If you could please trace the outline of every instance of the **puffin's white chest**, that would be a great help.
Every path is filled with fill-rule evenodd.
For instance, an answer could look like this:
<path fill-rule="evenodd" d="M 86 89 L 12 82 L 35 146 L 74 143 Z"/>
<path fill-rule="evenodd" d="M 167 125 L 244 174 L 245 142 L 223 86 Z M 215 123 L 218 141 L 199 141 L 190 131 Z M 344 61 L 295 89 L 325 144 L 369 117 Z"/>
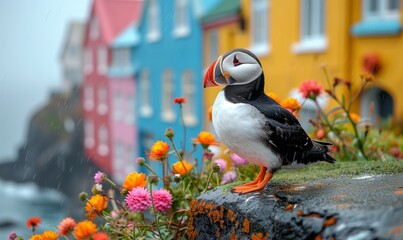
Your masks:
<path fill-rule="evenodd" d="M 265 126 L 265 116 L 254 107 L 248 104 L 240 103 L 233 104 L 225 99 L 224 91 L 222 91 L 218 94 L 213 107 L 213 125 L 216 133 L 220 141 L 224 143 L 229 149 L 250 162 L 261 166 L 265 166 L 272 170 L 278 169 L 281 165 L 281 161 L 276 154 L 274 154 L 264 141 L 268 138 L 263 129 L 264 124 Z"/>

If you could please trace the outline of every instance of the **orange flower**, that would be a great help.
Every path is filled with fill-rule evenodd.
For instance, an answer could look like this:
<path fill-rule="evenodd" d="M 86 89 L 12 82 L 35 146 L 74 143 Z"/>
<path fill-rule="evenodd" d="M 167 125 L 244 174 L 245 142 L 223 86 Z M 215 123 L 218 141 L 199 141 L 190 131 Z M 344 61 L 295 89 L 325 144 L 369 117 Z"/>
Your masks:
<path fill-rule="evenodd" d="M 177 162 L 172 165 L 172 167 L 175 173 L 179 173 L 177 174 L 183 175 L 190 172 L 191 171 L 193 166 L 192 164 L 187 162 L 184 160 L 181 161 L 183 162 L 179 161 Z"/>
<path fill-rule="evenodd" d="M 208 132 L 204 131 L 203 131 L 201 132 L 200 132 L 197 138 L 198 139 L 193 139 L 194 142 L 192 143 L 196 144 L 200 144 L 205 148 L 209 146 L 210 145 L 219 145 L 216 141 L 215 143 L 215 139 L 214 135 Z"/>
<path fill-rule="evenodd" d="M 109 238 L 107 234 L 103 232 L 99 232 L 94 235 L 93 236 L 92 240 L 109 240 Z"/>
<path fill-rule="evenodd" d="M 277 94 L 276 94 L 273 92 L 269 92 L 267 95 L 275 101 L 280 104 L 281 101 Z"/>
<path fill-rule="evenodd" d="M 31 240 L 42 240 L 42 235 L 41 234 L 37 234 L 32 236 L 28 239 Z"/>
<path fill-rule="evenodd" d="M 211 123 L 212 121 L 212 108 L 214 107 L 210 106 L 208 110 L 208 119 Z"/>
<path fill-rule="evenodd" d="M 74 235 L 77 240 L 84 240 L 89 238 L 94 234 L 95 234 L 97 230 L 96 226 L 92 221 L 86 220 L 77 224 L 76 228 L 75 229 Z"/>
<path fill-rule="evenodd" d="M 29 218 L 26 222 L 27 229 L 28 228 L 36 228 L 41 222 L 41 218 L 39 217 L 33 217 Z"/>
<path fill-rule="evenodd" d="M 55 240 L 59 238 L 57 237 L 59 237 L 57 233 L 52 231 L 44 231 L 41 235 L 42 239 L 41 237 L 41 240 Z"/>
<path fill-rule="evenodd" d="M 108 201 L 108 198 L 99 194 L 96 194 L 89 199 L 85 206 L 85 211 L 87 212 L 86 217 L 92 220 L 93 219 L 95 218 L 97 214 L 101 213 L 103 210 L 107 208 Z"/>
<path fill-rule="evenodd" d="M 285 108 L 288 109 L 290 109 L 292 112 L 300 109 L 301 106 L 300 105 L 298 101 L 294 98 L 287 98 L 283 100 L 280 105 Z"/>
<path fill-rule="evenodd" d="M 358 123 L 360 120 L 360 116 L 358 114 L 354 113 L 350 113 L 349 115 L 351 119 L 354 123 Z"/>
<path fill-rule="evenodd" d="M 170 149 L 169 145 L 166 142 L 162 141 L 158 141 L 151 147 L 149 157 L 152 160 L 159 160 L 161 161 L 166 158 L 168 153 Z"/>
<path fill-rule="evenodd" d="M 131 172 L 126 178 L 123 184 L 123 188 L 127 189 L 129 191 L 136 187 L 145 187 L 147 183 L 146 180 L 146 175 L 143 173 Z"/>

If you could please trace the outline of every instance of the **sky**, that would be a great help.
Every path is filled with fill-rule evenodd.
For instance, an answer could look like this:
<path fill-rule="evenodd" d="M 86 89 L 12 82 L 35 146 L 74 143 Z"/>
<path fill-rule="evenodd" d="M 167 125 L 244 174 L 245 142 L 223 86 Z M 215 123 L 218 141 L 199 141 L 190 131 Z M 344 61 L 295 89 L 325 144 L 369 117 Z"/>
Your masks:
<path fill-rule="evenodd" d="M 18 148 L 23 145 L 26 136 L 29 119 L 35 111 L 45 104 L 51 90 L 60 88 L 62 83 L 59 55 L 62 49 L 63 39 L 67 31 L 68 23 L 73 20 L 85 21 L 89 13 L 91 0 L 0 0 L 0 7 L 0 161 L 17 157 Z"/>

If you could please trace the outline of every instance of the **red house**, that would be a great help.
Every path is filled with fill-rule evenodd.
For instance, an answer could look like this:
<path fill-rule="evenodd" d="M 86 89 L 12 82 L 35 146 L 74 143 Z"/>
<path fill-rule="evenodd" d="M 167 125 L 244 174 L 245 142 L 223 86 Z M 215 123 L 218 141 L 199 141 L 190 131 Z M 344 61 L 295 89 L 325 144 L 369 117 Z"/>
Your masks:
<path fill-rule="evenodd" d="M 83 79 L 82 98 L 85 152 L 88 157 L 92 161 L 106 173 L 112 173 L 112 162 L 111 158 L 113 153 L 112 149 L 110 120 L 111 118 L 111 101 L 110 90 L 108 86 L 109 77 L 108 72 L 112 62 L 112 44 L 116 37 L 120 35 L 124 30 L 138 20 L 142 6 L 142 1 L 136 0 L 93 0 L 89 17 L 86 23 L 83 47 Z"/>

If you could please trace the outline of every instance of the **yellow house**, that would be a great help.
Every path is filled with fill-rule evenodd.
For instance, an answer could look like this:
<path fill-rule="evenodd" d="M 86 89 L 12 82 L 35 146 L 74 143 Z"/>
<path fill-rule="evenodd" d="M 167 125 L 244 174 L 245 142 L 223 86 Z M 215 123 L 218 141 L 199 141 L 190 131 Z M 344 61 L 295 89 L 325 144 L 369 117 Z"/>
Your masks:
<path fill-rule="evenodd" d="M 220 0 L 213 9 L 204 16 L 201 20 L 203 31 L 203 64 L 205 69 L 210 66 L 212 62 L 216 60 L 220 54 L 234 48 L 247 47 L 247 33 L 244 28 L 245 28 L 244 21 L 240 13 L 241 9 L 241 0 Z M 212 106 L 217 95 L 221 88 L 217 87 L 215 88 L 208 88 L 204 89 L 204 110 L 207 114 L 209 108 Z M 213 132 L 212 126 L 208 120 L 208 116 L 206 113 L 204 121 L 204 128 Z"/>
<path fill-rule="evenodd" d="M 386 118 L 392 115 L 398 120 L 403 117 L 403 94 L 399 94 L 403 86 L 403 68 L 399 66 L 399 58 L 403 52 L 403 37 L 401 33 L 401 1 L 397 0 L 246 0 L 237 1 L 222 0 L 213 11 L 227 10 L 232 6 L 232 10 L 215 19 L 211 15 L 202 22 L 203 26 L 204 62 L 206 67 L 220 54 L 230 49 L 240 47 L 249 49 L 259 57 L 263 66 L 266 80 L 265 92 L 274 92 L 282 98 L 288 97 L 304 80 L 316 80 L 327 89 L 327 84 L 324 77 L 323 64 L 331 78 L 336 77 L 352 81 L 357 87 L 360 80 L 360 74 L 366 71 L 364 62 L 368 61 L 380 68 L 374 72 L 375 80 L 371 89 L 367 89 L 360 98 L 360 104 L 354 107 L 354 111 L 367 118 L 370 114 L 369 105 L 374 105 L 374 113 L 381 118 Z M 207 89 L 205 97 L 205 105 L 207 109 L 212 103 L 219 89 Z M 304 108 L 300 114 L 304 115 Z M 373 118 L 375 125 L 377 120 Z M 233 10 L 239 8 L 238 12 Z"/>

